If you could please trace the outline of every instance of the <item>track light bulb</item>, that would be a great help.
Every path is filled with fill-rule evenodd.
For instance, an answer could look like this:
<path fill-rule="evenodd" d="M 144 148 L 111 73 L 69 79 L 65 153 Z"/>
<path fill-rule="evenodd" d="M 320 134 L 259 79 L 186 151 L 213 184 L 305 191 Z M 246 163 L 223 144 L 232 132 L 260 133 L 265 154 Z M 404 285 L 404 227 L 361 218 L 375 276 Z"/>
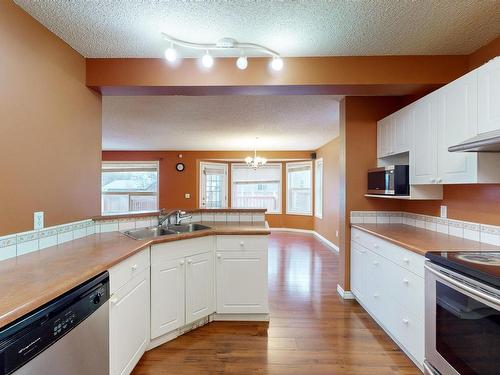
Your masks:
<path fill-rule="evenodd" d="M 283 67 L 283 60 L 279 57 L 273 57 L 272 61 L 271 62 L 271 68 L 275 71 L 281 71 Z"/>
<path fill-rule="evenodd" d="M 207 68 L 211 68 L 213 66 L 214 62 L 214 60 L 212 56 L 207 52 L 204 56 L 203 56 L 201 61 L 203 66 Z"/>
<path fill-rule="evenodd" d="M 167 61 L 171 62 L 175 62 L 175 61 L 177 58 L 177 52 L 175 48 L 172 47 L 174 46 L 171 46 L 165 50 L 165 57 Z"/>
<path fill-rule="evenodd" d="M 237 67 L 241 70 L 245 70 L 246 69 L 248 65 L 248 61 L 246 56 L 241 56 L 237 59 L 236 63 Z"/>

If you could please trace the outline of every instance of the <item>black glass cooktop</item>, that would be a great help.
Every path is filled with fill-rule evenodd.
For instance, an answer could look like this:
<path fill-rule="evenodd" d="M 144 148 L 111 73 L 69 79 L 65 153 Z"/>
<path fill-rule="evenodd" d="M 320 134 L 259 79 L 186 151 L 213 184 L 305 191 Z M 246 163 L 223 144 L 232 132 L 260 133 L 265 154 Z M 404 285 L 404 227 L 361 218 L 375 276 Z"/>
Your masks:
<path fill-rule="evenodd" d="M 435 252 L 427 252 L 426 257 L 432 262 L 493 286 L 500 288 L 500 251 L 486 251 L 474 252 L 470 251 L 458 252 L 437 251 Z"/>

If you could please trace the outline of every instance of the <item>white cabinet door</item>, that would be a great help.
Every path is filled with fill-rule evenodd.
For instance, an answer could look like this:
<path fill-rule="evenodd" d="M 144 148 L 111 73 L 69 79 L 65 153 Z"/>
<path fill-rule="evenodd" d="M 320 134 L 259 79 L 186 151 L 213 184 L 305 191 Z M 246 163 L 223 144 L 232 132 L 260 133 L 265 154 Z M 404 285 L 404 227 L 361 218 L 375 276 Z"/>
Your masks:
<path fill-rule="evenodd" d="M 392 142 L 393 126 L 393 117 L 389 116 L 377 122 L 377 157 L 380 158 L 388 156 L 391 154 L 391 149 L 393 141 Z"/>
<path fill-rule="evenodd" d="M 394 154 L 404 153 L 410 151 L 410 139 L 411 133 L 413 129 L 413 121 L 414 111 L 410 106 L 404 109 L 397 112 L 393 115 L 394 119 L 392 129 L 392 150 Z"/>
<path fill-rule="evenodd" d="M 151 338 L 156 338 L 184 325 L 185 323 L 185 261 L 183 257 L 179 259 L 168 260 L 155 264 L 151 264 Z"/>
<path fill-rule="evenodd" d="M 477 182 L 477 153 L 449 152 L 448 148 L 476 135 L 477 131 L 477 72 L 473 71 L 437 91 L 438 99 L 438 170 L 437 183 L 443 184 L 452 183 L 472 183 Z"/>
<path fill-rule="evenodd" d="M 353 242 L 351 244 L 351 289 L 355 296 L 362 301 L 366 300 L 365 299 L 366 288 L 367 266 L 368 257 L 367 250 L 361 246 Z"/>
<path fill-rule="evenodd" d="M 213 253 L 204 253 L 186 258 L 186 324 L 190 323 L 211 314 L 215 311 L 214 280 L 214 274 Z"/>
<path fill-rule="evenodd" d="M 216 257 L 217 313 L 268 313 L 267 270 L 267 251 L 228 251 L 226 252 L 218 252 Z"/>
<path fill-rule="evenodd" d="M 129 374 L 135 366 L 143 354 L 149 342 L 149 308 L 150 304 L 149 281 L 149 269 L 143 271 L 113 294 L 110 301 L 110 375 L 116 375 Z"/>
<path fill-rule="evenodd" d="M 496 57 L 495 59 L 484 65 L 477 70 L 478 78 L 478 134 L 500 129 L 500 57 Z"/>
<path fill-rule="evenodd" d="M 437 175 L 437 98 L 435 94 L 431 94 L 414 103 L 413 107 L 414 113 L 413 142 L 413 148 L 410 154 L 410 183 L 415 185 L 436 183 Z"/>

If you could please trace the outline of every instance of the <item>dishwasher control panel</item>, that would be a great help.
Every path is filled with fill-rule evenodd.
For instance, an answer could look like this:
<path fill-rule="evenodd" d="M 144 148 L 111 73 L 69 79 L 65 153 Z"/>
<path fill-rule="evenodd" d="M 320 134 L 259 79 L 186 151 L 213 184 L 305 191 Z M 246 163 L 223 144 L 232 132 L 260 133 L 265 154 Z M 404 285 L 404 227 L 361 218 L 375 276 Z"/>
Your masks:
<path fill-rule="evenodd" d="M 23 317 L 0 331 L 0 375 L 9 375 L 69 332 L 109 300 L 109 277 L 107 272 L 77 287 L 33 312 Z"/>

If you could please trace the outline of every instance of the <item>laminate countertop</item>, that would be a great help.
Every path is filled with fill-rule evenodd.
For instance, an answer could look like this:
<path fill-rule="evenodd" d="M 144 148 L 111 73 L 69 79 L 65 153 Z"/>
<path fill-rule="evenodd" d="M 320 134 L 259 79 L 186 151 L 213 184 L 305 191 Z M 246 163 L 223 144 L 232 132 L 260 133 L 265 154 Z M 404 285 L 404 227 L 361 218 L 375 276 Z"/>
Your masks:
<path fill-rule="evenodd" d="M 499 251 L 500 247 L 445 234 L 403 224 L 351 224 L 351 228 L 355 228 L 376 236 L 421 255 L 425 255 L 427 251 L 485 251 L 490 250 Z"/>
<path fill-rule="evenodd" d="M 113 232 L 90 235 L 83 238 L 6 260 L 0 262 L 0 328 L 7 325 L 22 316 L 34 310 L 91 278 L 107 270 L 113 266 L 141 250 L 153 244 L 214 235 L 267 235 L 271 233 L 266 222 L 254 223 L 237 222 L 233 223 L 202 223 L 212 228 L 188 233 L 167 236 L 150 240 L 135 240 L 126 236 L 119 232 Z"/>

